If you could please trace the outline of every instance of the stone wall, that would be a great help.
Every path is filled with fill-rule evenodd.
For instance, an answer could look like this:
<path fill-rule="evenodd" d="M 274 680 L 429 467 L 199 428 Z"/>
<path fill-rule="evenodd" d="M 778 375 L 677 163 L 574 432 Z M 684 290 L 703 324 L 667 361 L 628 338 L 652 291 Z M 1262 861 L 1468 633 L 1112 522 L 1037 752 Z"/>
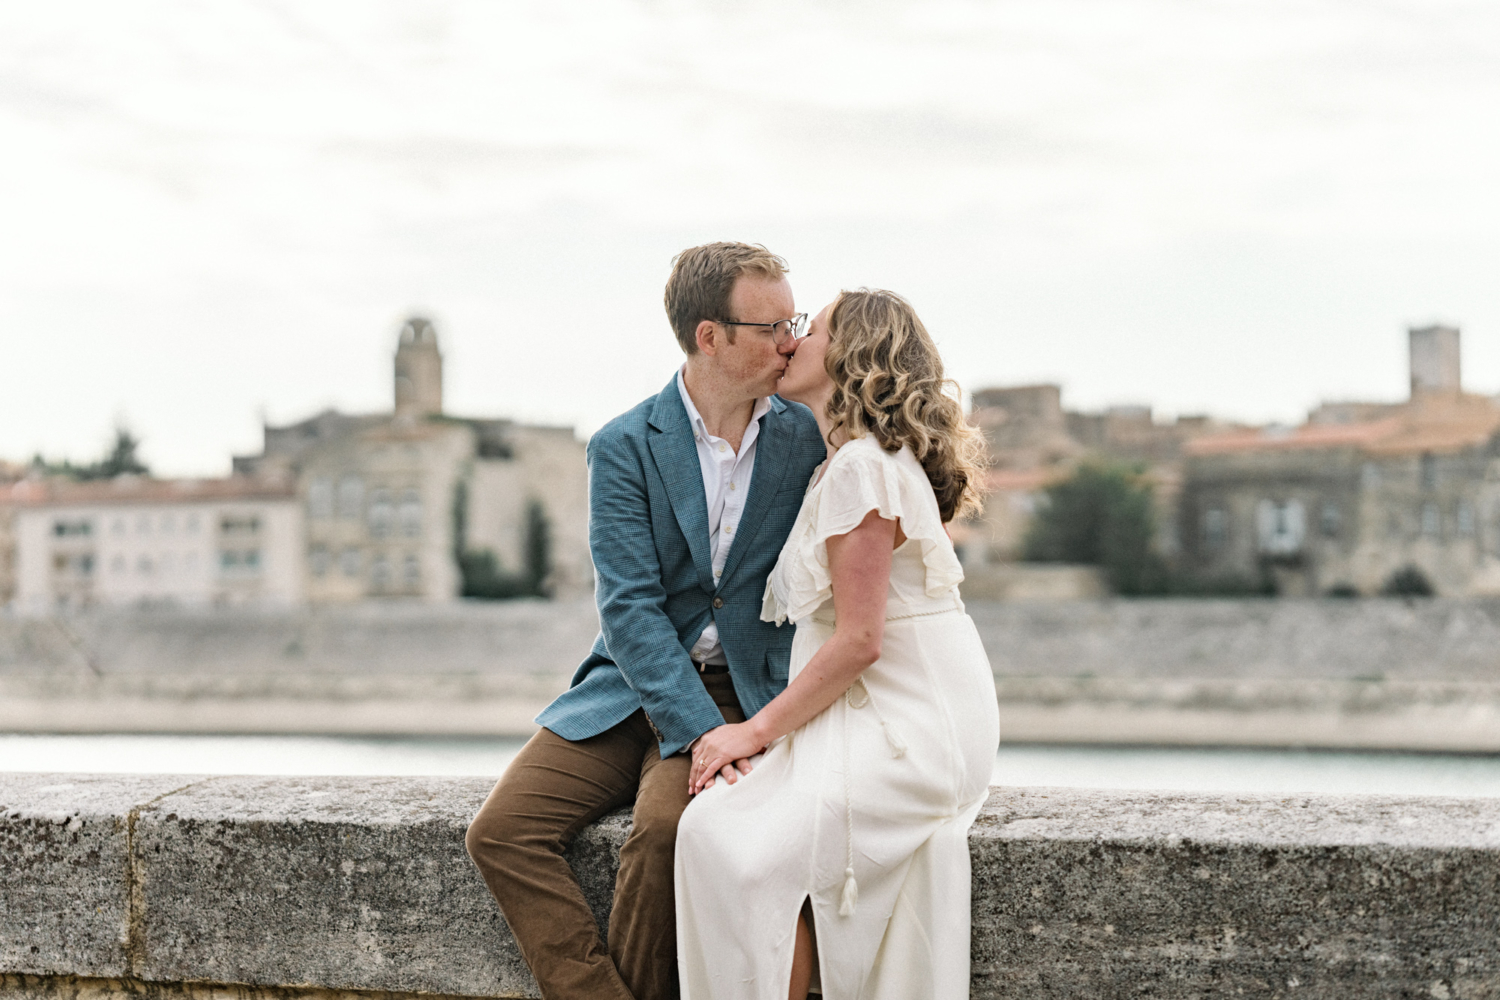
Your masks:
<path fill-rule="evenodd" d="M 1500 602 L 1471 600 L 1116 600 L 1049 602 L 974 602 L 968 604 L 994 668 L 1004 737 L 1010 741 L 1350 747 L 1500 752 Z M 0 731 L 276 732 L 522 736 L 533 732 L 532 719 L 563 687 L 594 639 L 598 622 L 591 602 L 522 602 L 441 606 L 394 603 L 287 613 L 114 612 L 52 620 L 0 616 Z"/>
<path fill-rule="evenodd" d="M 104 999 L 124 996 L 300 997 L 422 993 L 457 997 L 536 996 L 505 926 L 463 851 L 463 831 L 489 788 L 477 779 L 312 778 L 8 775 L 0 783 L 0 996 Z M 980 998 L 1156 997 L 1495 998 L 1500 989 L 1500 801 L 1476 799 L 1220 796 L 997 788 L 970 835 L 974 866 L 972 994 Z M 622 812 L 584 831 L 569 857 L 602 924 L 628 819 Z"/>

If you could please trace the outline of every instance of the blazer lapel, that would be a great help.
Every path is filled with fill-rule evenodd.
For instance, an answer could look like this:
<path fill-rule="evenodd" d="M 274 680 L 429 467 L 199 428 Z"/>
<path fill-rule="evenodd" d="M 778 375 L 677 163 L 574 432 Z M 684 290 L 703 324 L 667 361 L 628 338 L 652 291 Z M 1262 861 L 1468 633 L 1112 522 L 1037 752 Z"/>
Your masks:
<path fill-rule="evenodd" d="M 777 397 L 771 396 L 771 410 L 763 416 L 757 441 L 754 469 L 745 507 L 736 530 L 736 535 L 722 573 L 721 581 L 729 578 L 752 545 L 761 523 L 784 478 L 789 460 L 791 422 L 781 414 L 786 405 Z"/>
<path fill-rule="evenodd" d="M 708 522 L 702 474 L 691 427 L 674 378 L 657 398 L 649 422 L 657 432 L 649 440 L 650 448 L 676 519 L 687 543 L 701 585 L 708 591 L 714 590 L 712 566 L 708 548 Z"/>

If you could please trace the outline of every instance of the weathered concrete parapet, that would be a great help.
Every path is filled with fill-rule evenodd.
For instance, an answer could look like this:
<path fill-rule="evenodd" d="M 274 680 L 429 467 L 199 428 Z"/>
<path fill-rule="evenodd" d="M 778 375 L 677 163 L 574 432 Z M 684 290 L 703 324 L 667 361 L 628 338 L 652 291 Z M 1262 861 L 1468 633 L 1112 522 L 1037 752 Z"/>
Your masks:
<path fill-rule="evenodd" d="M 0 994 L 101 999 L 118 993 L 242 997 L 393 993 L 529 997 L 537 994 L 501 918 L 463 851 L 463 829 L 491 786 L 484 778 L 226 778 L 0 774 Z M 1279 996 L 1488 998 L 1500 996 L 1500 801 L 1420 798 L 1219 796 L 1042 789 L 996 789 L 971 836 L 974 876 L 973 984 L 975 998 Z M 617 813 L 586 831 L 570 856 L 596 913 L 604 920 L 627 817 Z"/>

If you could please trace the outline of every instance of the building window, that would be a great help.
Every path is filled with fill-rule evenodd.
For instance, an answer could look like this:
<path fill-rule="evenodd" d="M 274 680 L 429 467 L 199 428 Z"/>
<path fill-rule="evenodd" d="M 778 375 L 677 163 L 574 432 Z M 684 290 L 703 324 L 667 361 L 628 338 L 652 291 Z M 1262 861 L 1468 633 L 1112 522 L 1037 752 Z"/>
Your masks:
<path fill-rule="evenodd" d="M 332 481 L 326 477 L 315 477 L 310 481 L 308 489 L 308 501 L 309 517 L 316 519 L 323 519 L 332 518 L 334 511 L 334 491 Z"/>
<path fill-rule="evenodd" d="M 60 520 L 53 523 L 53 534 L 58 537 L 83 537 L 90 536 L 92 532 L 92 523 L 87 520 L 80 520 L 66 521 Z"/>
<path fill-rule="evenodd" d="M 381 538 L 386 537 L 390 532 L 393 524 L 395 509 L 392 503 L 390 492 L 383 488 L 378 488 L 373 491 L 368 515 L 370 530 L 372 537 Z"/>
<path fill-rule="evenodd" d="M 1257 506 L 1257 527 L 1260 551 L 1272 555 L 1290 555 L 1300 551 L 1305 533 L 1305 512 L 1300 500 L 1277 501 L 1262 499 Z"/>
<path fill-rule="evenodd" d="M 1373 462 L 1366 462 L 1362 465 L 1361 472 L 1361 481 L 1363 486 L 1367 489 L 1373 489 L 1380 485 L 1381 477 L 1379 468 L 1377 464 Z"/>
<path fill-rule="evenodd" d="M 1219 551 L 1224 547 L 1227 541 L 1228 518 L 1226 510 L 1220 508 L 1209 508 L 1203 514 L 1203 541 L 1206 549 L 1210 551 Z"/>
<path fill-rule="evenodd" d="M 310 550 L 309 565 L 314 576 L 320 578 L 325 577 L 329 570 L 331 562 L 330 554 L 327 548 L 323 546 L 315 546 Z"/>
<path fill-rule="evenodd" d="M 1423 504 L 1420 511 L 1420 528 L 1422 536 L 1437 537 L 1440 533 L 1440 514 L 1437 504 L 1430 502 Z"/>
<path fill-rule="evenodd" d="M 339 480 L 337 501 L 339 517 L 346 519 L 357 519 L 362 516 L 363 508 L 363 482 L 358 476 L 348 475 Z"/>
<path fill-rule="evenodd" d="M 420 496 L 415 489 L 408 489 L 402 494 L 399 511 L 399 516 L 402 533 L 407 537 L 417 537 L 421 534 L 422 511 Z"/>
<path fill-rule="evenodd" d="M 373 561 L 371 575 L 373 588 L 377 590 L 384 590 L 388 588 L 390 583 L 390 565 L 385 555 L 377 555 Z"/>
<path fill-rule="evenodd" d="M 354 578 L 360 576 L 362 565 L 362 556 L 360 550 L 353 548 L 345 548 L 340 555 L 340 569 L 346 577 Z"/>
<path fill-rule="evenodd" d="M 252 535 L 259 532 L 261 525 L 259 517 L 252 515 L 228 515 L 220 519 L 221 532 L 226 535 Z"/>
<path fill-rule="evenodd" d="M 417 588 L 420 583 L 420 565 L 418 557 L 414 554 L 407 554 L 404 559 L 403 570 L 403 582 L 407 588 Z"/>
<path fill-rule="evenodd" d="M 1341 523 L 1341 515 L 1338 505 L 1328 501 L 1322 505 L 1320 520 L 1320 530 L 1324 537 L 1333 538 L 1338 536 Z"/>
<path fill-rule="evenodd" d="M 1466 500 L 1459 500 L 1456 505 L 1455 518 L 1457 532 L 1461 536 L 1470 537 L 1475 534 L 1475 518 L 1473 506 Z"/>
<path fill-rule="evenodd" d="M 1437 469 L 1435 457 L 1429 453 L 1420 456 L 1420 484 L 1423 489 L 1434 489 L 1437 484 Z"/>
<path fill-rule="evenodd" d="M 252 574 L 258 572 L 260 567 L 260 553 L 258 549 L 225 549 L 220 552 L 220 565 L 222 570 L 227 573 L 242 574 Z"/>
<path fill-rule="evenodd" d="M 136 524 L 136 534 L 142 536 L 147 536 L 150 534 L 151 520 L 149 515 L 143 514 L 138 516 Z"/>
<path fill-rule="evenodd" d="M 136 565 L 136 570 L 138 575 L 145 576 L 149 576 L 153 570 L 152 562 L 149 556 L 145 555 L 141 555 L 137 558 Z"/>

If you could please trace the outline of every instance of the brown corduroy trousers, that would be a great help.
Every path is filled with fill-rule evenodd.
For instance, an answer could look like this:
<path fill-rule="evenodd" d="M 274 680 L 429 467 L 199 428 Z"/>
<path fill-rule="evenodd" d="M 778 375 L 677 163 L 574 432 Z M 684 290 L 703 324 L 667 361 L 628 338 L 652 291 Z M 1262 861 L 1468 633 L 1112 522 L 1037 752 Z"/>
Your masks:
<path fill-rule="evenodd" d="M 545 1000 L 676 1000 L 679 996 L 675 935 L 674 858 L 677 822 L 688 803 L 689 755 L 682 753 L 663 760 L 646 715 L 640 711 L 595 737 L 571 742 L 543 728 L 521 749 L 472 822 L 465 837 L 468 851 L 498 903 Z M 621 852 L 606 949 L 578 883 L 562 853 L 584 826 L 633 800 L 633 826 Z M 745 721 L 728 673 L 700 676 L 727 722 Z"/>

